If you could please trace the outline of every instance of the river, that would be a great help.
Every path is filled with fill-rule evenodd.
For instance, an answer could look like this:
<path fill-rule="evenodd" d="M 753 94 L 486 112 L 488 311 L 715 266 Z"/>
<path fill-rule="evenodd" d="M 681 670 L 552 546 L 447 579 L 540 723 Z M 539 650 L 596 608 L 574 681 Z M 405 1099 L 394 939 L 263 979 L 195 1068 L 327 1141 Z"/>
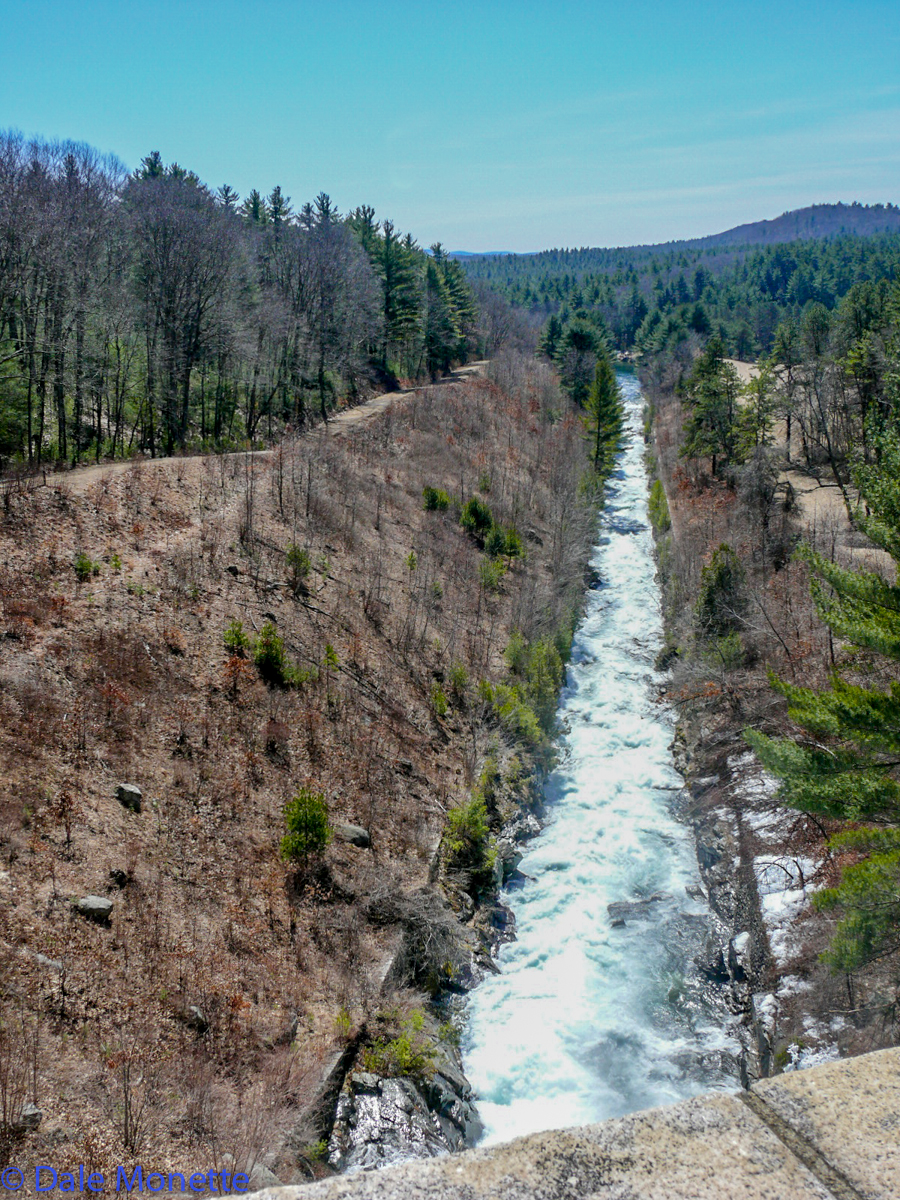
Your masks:
<path fill-rule="evenodd" d="M 500 949 L 500 975 L 490 976 L 470 995 L 463 1045 L 466 1072 L 476 1090 L 487 1145 L 539 1130 L 600 1121 L 716 1088 L 737 1086 L 732 1056 L 739 1049 L 728 1033 L 724 1010 L 691 965 L 707 934 L 709 915 L 704 899 L 688 895 L 700 882 L 691 831 L 676 815 L 672 802 L 681 782 L 672 762 L 673 715 L 658 695 L 662 679 L 652 666 L 664 637 L 647 504 L 640 389 L 635 376 L 619 373 L 626 409 L 626 444 L 610 482 L 593 563 L 601 584 L 589 592 L 560 703 L 562 760 L 546 784 L 548 824 L 529 845 L 519 871 L 526 877 L 505 890 L 504 901 L 516 912 L 517 940 Z M 606 905 L 657 898 L 616 927 Z"/>

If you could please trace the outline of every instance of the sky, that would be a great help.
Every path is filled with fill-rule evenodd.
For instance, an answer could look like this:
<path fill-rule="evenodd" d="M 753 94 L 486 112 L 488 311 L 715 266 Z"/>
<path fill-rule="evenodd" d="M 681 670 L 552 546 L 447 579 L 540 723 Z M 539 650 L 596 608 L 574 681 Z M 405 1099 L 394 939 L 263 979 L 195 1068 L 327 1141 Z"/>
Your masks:
<path fill-rule="evenodd" d="M 452 250 L 537 250 L 555 246 L 615 246 L 697 237 L 822 201 L 900 202 L 900 25 L 896 0 L 720 1 L 647 0 L 459 1 L 267 0 L 78 0 L 0 0 L 0 127 L 46 138 L 83 140 L 135 167 L 152 149 L 194 171 L 213 188 L 227 182 L 241 193 L 280 185 L 297 205 L 326 190 L 343 212 L 365 202 L 426 246 L 438 240 Z"/>

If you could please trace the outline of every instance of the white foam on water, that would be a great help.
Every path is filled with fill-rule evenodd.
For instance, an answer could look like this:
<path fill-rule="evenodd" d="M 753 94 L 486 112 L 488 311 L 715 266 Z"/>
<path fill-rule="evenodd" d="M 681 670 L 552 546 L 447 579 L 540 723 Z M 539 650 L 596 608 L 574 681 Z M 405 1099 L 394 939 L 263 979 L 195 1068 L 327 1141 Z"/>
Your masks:
<path fill-rule="evenodd" d="M 681 784 L 668 748 L 674 735 L 672 714 L 656 701 L 654 661 L 664 639 L 649 520 L 642 437 L 642 399 L 635 378 L 620 374 L 627 410 L 627 444 L 608 488 L 599 541 L 592 560 L 602 585 L 588 594 L 586 611 L 578 629 L 559 712 L 569 729 L 563 739 L 564 763 L 547 782 L 549 824 L 529 846 L 519 869 L 530 878 L 505 898 L 516 914 L 518 937 L 499 952 L 501 974 L 487 978 L 470 996 L 463 1048 L 466 1071 L 477 1093 L 488 1145 L 539 1130 L 598 1121 L 681 1099 L 716 1086 L 735 1086 L 735 1081 L 708 1066 L 716 1051 L 736 1048 L 720 1021 L 686 980 L 689 959 L 702 942 L 703 903 L 688 899 L 685 888 L 700 881 L 691 834 L 670 812 L 672 787 Z M 652 905 L 647 915 L 613 928 L 607 904 L 650 897 L 657 892 L 673 897 Z"/>

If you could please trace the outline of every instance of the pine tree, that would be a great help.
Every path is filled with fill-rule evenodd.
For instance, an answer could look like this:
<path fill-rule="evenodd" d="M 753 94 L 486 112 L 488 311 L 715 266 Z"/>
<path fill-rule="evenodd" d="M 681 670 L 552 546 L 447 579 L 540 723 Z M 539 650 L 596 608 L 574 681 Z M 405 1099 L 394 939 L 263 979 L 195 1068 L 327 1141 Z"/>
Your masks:
<path fill-rule="evenodd" d="M 723 341 L 718 336 L 711 338 L 706 348 L 696 361 L 692 372 L 684 384 L 685 402 L 690 412 L 685 425 L 685 438 L 681 453 L 685 457 L 698 458 L 707 457 L 711 459 L 712 474 L 716 476 L 718 464 L 732 462 L 738 457 L 739 433 L 737 422 L 739 397 L 741 393 L 741 384 L 734 366 L 725 360 Z"/>
<path fill-rule="evenodd" d="M 623 423 L 623 409 L 621 393 L 608 353 L 604 347 L 599 350 L 593 383 L 588 394 L 586 406 L 594 424 L 594 468 L 598 473 L 608 467 L 619 444 Z"/>
<path fill-rule="evenodd" d="M 817 893 L 816 907 L 838 909 L 842 915 L 827 958 L 837 969 L 849 972 L 900 948 L 900 683 L 892 682 L 887 690 L 866 687 L 835 672 L 830 687 L 820 692 L 774 680 L 774 686 L 787 698 L 789 716 L 802 732 L 794 738 L 771 739 L 753 730 L 745 735 L 765 766 L 781 780 L 779 798 L 791 808 L 851 823 L 853 827 L 831 839 L 832 848 L 864 854 L 862 860 L 844 869 L 839 886 Z M 813 594 L 818 613 L 834 634 L 864 654 L 882 656 L 894 663 L 900 662 L 900 587 L 873 573 L 842 568 L 808 549 L 801 551 L 814 573 Z M 858 469 L 855 479 L 871 515 L 859 522 L 870 539 L 900 564 L 900 437 L 895 431 L 876 438 L 880 464 Z"/>
<path fill-rule="evenodd" d="M 453 362 L 458 347 L 460 332 L 455 316 L 452 298 L 445 279 L 441 260 L 429 260 L 426 269 L 426 286 L 425 349 L 427 370 L 433 376 L 449 370 Z"/>
<path fill-rule="evenodd" d="M 386 219 L 382 224 L 382 237 L 377 240 L 373 264 L 380 276 L 383 292 L 383 339 L 382 360 L 385 370 L 389 370 L 391 357 L 411 337 L 420 331 L 420 282 L 414 246 L 396 234 L 394 223 Z"/>
<path fill-rule="evenodd" d="M 538 351 L 554 362 L 559 347 L 563 332 L 563 326 L 557 314 L 552 314 L 549 318 L 540 337 Z"/>
<path fill-rule="evenodd" d="M 241 206 L 241 212 L 252 225 L 266 225 L 268 218 L 266 203 L 257 189 L 252 189 Z"/>

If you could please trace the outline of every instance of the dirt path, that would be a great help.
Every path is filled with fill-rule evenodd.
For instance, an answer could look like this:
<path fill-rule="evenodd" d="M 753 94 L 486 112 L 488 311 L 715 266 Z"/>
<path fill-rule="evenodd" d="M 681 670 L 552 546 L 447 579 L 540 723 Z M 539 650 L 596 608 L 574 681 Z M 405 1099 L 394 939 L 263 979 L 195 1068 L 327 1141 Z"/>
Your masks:
<path fill-rule="evenodd" d="M 784 466 L 779 476 L 779 482 L 789 484 L 792 490 L 794 507 L 799 528 L 805 537 L 815 543 L 825 539 L 840 547 L 853 566 L 882 573 L 892 581 L 895 573 L 894 562 L 887 553 L 873 546 L 859 544 L 863 539 L 850 521 L 842 493 L 832 473 L 824 468 L 820 477 L 803 470 L 801 466 L 793 462 Z M 727 359 L 745 385 L 759 374 L 758 364 L 734 359 Z M 774 424 L 774 446 L 782 456 L 786 454 L 786 425 L 782 419 Z M 851 488 L 851 499 L 856 499 L 856 492 Z"/>
<path fill-rule="evenodd" d="M 380 414 L 405 397 L 424 391 L 429 388 L 483 374 L 488 361 L 481 360 L 467 364 L 434 383 L 428 383 L 417 387 L 380 394 L 360 404 L 340 411 L 328 420 L 326 428 L 330 434 L 338 434 L 349 428 L 367 421 Z M 45 483 L 63 483 L 75 493 L 82 494 L 97 482 L 133 469 L 135 463 L 140 462 L 145 469 L 156 470 L 172 465 L 181 465 L 202 460 L 210 455 L 193 455 L 107 462 L 58 473 L 45 473 Z M 268 458 L 271 450 L 249 451 L 250 457 Z M 312 432 L 322 428 L 316 424 L 305 432 Z M 249 452 L 238 451 L 233 455 L 242 457 Z"/>

